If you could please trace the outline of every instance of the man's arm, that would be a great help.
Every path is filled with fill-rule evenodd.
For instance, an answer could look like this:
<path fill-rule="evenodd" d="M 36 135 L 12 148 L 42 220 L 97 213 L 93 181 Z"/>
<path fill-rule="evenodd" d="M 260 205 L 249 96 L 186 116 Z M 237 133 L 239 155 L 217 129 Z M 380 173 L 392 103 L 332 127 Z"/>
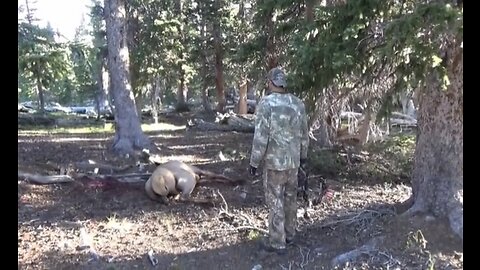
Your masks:
<path fill-rule="evenodd" d="M 300 157 L 303 161 L 307 158 L 309 142 L 309 136 L 308 121 L 305 106 L 302 106 L 301 113 L 302 117 L 301 130 L 302 137 L 301 135 L 301 148 Z"/>
<path fill-rule="evenodd" d="M 265 154 L 269 138 L 270 122 L 270 110 L 268 105 L 262 100 L 258 105 L 255 112 L 256 116 L 255 123 L 255 128 L 253 141 L 250 161 L 250 165 L 258 169 L 258 167 Z"/>

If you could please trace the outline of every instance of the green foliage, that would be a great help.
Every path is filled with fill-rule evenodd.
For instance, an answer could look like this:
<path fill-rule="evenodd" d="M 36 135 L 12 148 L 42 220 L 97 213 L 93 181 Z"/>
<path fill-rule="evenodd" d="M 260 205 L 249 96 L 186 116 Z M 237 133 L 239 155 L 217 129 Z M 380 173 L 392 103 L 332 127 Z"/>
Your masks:
<path fill-rule="evenodd" d="M 63 77 L 68 73 L 69 65 L 67 58 L 67 50 L 65 45 L 54 41 L 54 35 L 51 30 L 22 22 L 18 26 L 18 71 L 21 78 L 20 82 L 26 83 L 21 88 L 31 88 L 31 86 L 40 84 L 44 88 L 48 89 L 58 80 Z M 27 91 L 25 93 L 32 93 L 33 91 Z"/>
<path fill-rule="evenodd" d="M 387 92 L 390 97 L 397 91 L 416 88 L 422 83 L 429 70 L 436 69 L 445 75 L 445 68 L 438 54 L 446 33 L 452 33 L 460 38 L 463 34 L 463 10 L 444 3 L 419 3 L 415 1 L 400 2 L 394 1 L 366 0 L 362 1 L 349 1 L 344 5 L 338 5 L 334 7 L 318 7 L 316 15 L 317 19 L 314 25 L 305 24 L 294 32 L 289 49 L 290 60 L 289 65 L 291 87 L 296 93 L 306 96 L 318 96 L 326 88 L 336 84 L 339 88 L 360 83 L 365 88 L 378 83 L 376 76 L 387 68 L 396 79 L 393 91 Z M 383 97 L 387 103 L 382 105 L 388 106 L 389 97 Z M 382 112 L 390 111 L 384 107 Z M 387 77 L 388 73 L 381 76 Z"/>
<path fill-rule="evenodd" d="M 158 77 L 165 82 L 164 96 L 168 99 L 174 99 L 179 77 L 183 75 L 191 96 L 196 97 L 204 87 L 213 88 L 215 84 L 215 67 L 212 28 L 215 23 L 221 28 L 225 86 L 236 86 L 240 78 L 246 76 L 254 83 L 265 75 L 265 66 L 267 35 L 266 27 L 271 17 L 273 22 L 273 38 L 279 63 L 288 70 L 289 90 L 306 99 L 309 109 L 314 110 L 315 101 L 328 90 L 366 92 L 365 96 L 380 103 L 380 112 L 377 116 L 381 118 L 391 112 L 395 102 L 395 94 L 400 91 L 411 91 L 422 85 L 427 71 L 435 69 L 443 74 L 445 87 L 451 79 L 445 76 L 445 63 L 439 50 L 449 33 L 459 39 L 463 40 L 463 9 L 441 2 L 377 0 L 348 1 L 331 6 L 317 5 L 314 10 L 314 21 L 307 22 L 305 16 L 305 6 L 297 1 L 287 0 L 276 1 L 268 0 L 255 1 L 247 0 L 187 0 L 167 1 L 134 0 L 127 1 L 128 23 L 133 36 L 131 49 L 132 81 L 137 93 L 144 94 Z M 107 55 L 102 0 L 92 0 L 89 24 L 78 27 L 76 40 L 69 45 L 55 42 L 53 32 L 47 28 L 43 29 L 26 22 L 19 22 L 19 97 L 26 98 L 35 93 L 35 78 L 39 76 L 44 87 L 62 101 L 92 98 L 94 94 L 98 69 L 105 61 Z M 385 87 L 380 89 L 373 87 L 386 78 L 393 78 L 393 88 Z M 39 69 L 46 70 L 40 74 Z"/>
<path fill-rule="evenodd" d="M 312 150 L 309 154 L 309 165 L 315 172 L 320 174 L 325 177 L 332 177 L 337 176 L 346 165 L 345 160 L 340 156 L 338 152 L 334 151 L 320 150 Z"/>
<path fill-rule="evenodd" d="M 398 134 L 390 137 L 381 142 L 370 143 L 365 146 L 362 152 L 351 151 L 349 152 L 339 148 L 321 150 L 312 148 L 309 154 L 309 166 L 312 170 L 312 174 L 318 174 L 324 177 L 340 178 L 344 177 L 354 179 L 360 179 L 357 181 L 362 181 L 362 179 L 377 179 L 382 182 L 401 181 L 410 181 L 410 173 L 412 169 L 415 146 L 415 136 L 407 134 Z"/>

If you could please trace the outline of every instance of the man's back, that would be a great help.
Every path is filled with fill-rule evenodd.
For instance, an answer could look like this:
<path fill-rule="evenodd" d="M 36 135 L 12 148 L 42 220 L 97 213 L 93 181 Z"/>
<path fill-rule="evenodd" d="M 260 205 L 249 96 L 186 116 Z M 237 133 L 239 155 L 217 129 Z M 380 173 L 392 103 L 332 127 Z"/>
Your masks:
<path fill-rule="evenodd" d="M 304 103 L 300 99 L 289 93 L 278 93 L 275 92 L 263 98 L 258 105 L 256 113 L 256 123 L 252 155 L 255 164 L 261 157 L 264 153 L 264 165 L 267 169 L 282 170 L 299 168 L 300 156 L 306 157 L 306 150 L 308 143 L 308 129 Z"/>

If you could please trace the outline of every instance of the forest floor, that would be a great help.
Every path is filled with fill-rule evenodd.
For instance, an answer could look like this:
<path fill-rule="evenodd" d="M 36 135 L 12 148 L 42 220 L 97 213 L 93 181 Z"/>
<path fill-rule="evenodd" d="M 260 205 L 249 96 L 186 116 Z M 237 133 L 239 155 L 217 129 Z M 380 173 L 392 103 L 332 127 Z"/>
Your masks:
<path fill-rule="evenodd" d="M 333 197 L 311 207 L 298 198 L 298 233 L 295 244 L 289 247 L 287 256 L 279 256 L 259 251 L 259 242 L 266 227 L 267 211 L 264 202 L 261 177 L 250 177 L 247 173 L 249 153 L 253 134 L 209 131 L 205 132 L 185 129 L 187 118 L 178 115 L 161 119 L 161 129 L 146 132 L 159 148 L 164 159 L 179 159 L 212 171 L 247 180 L 245 185 L 235 187 L 218 184 L 206 184 L 198 187 L 192 196 L 213 199 L 214 206 L 207 206 L 176 202 L 165 205 L 150 200 L 145 196 L 143 183 L 128 183 L 109 182 L 103 185 L 80 179 L 72 183 L 45 185 L 35 185 L 18 178 L 18 269 L 296 269 L 334 269 L 332 262 L 348 258 L 353 260 L 339 265 L 337 269 L 463 269 L 463 243 L 453 236 L 447 222 L 428 216 L 418 216 L 408 219 L 396 214 L 396 205 L 408 198 L 411 191 L 408 180 L 413 150 L 412 136 L 395 137 L 388 141 L 370 146 L 348 159 L 342 151 L 317 151 L 311 162 L 313 169 L 310 185 L 315 188 L 323 179 L 334 192 Z M 46 164 L 63 164 L 93 160 L 114 165 L 132 163 L 132 157 L 117 158 L 108 150 L 114 134 L 79 128 L 76 133 L 66 129 L 42 131 L 18 128 L 18 167 L 39 174 L 53 174 Z M 147 254 L 151 251 L 159 263 L 153 266 Z M 89 248 L 82 247 L 82 238 L 90 238 Z"/>

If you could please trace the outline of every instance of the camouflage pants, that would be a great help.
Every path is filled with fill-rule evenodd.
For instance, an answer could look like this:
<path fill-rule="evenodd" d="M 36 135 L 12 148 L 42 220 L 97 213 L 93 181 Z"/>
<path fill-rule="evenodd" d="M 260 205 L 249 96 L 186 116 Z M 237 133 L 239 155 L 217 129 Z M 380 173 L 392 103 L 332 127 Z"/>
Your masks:
<path fill-rule="evenodd" d="M 283 171 L 269 170 L 264 170 L 263 175 L 263 179 L 265 194 L 265 200 L 269 210 L 269 220 L 268 218 L 269 236 L 268 242 L 272 248 L 286 248 L 286 239 L 291 239 L 295 236 L 297 219 L 297 175 L 298 169 L 291 169 Z"/>

